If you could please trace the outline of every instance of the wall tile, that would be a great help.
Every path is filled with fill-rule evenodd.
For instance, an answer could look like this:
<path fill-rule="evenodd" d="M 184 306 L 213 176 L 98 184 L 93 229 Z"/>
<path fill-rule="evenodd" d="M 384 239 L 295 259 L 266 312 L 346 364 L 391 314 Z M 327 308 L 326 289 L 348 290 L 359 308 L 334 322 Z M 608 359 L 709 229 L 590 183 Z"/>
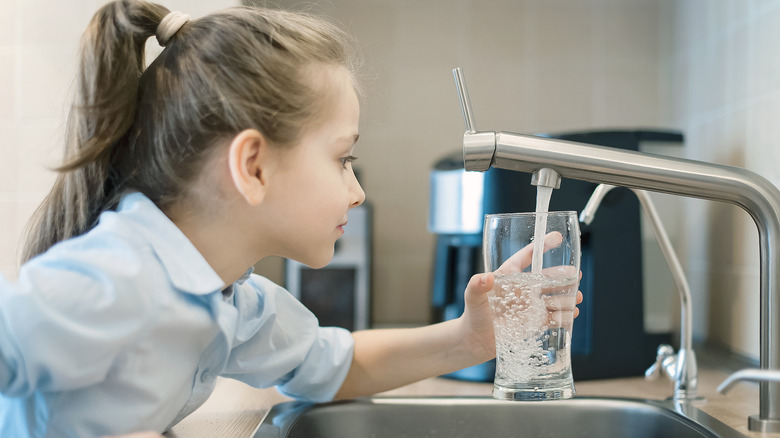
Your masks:
<path fill-rule="evenodd" d="M 0 229 L 4 230 L 0 235 L 0 265 L 5 265 L 9 266 L 15 264 L 15 248 L 18 235 L 12 231 L 16 230 L 16 215 L 17 211 L 16 206 L 16 200 L 0 196 Z M 7 272 L 2 272 L 5 276 Z"/>
<path fill-rule="evenodd" d="M 598 64 L 605 63 L 610 66 L 621 67 L 634 67 L 638 65 L 647 68 L 653 68 L 656 63 L 660 54 L 659 49 L 658 20 L 648 20 L 647 17 L 659 16 L 660 10 L 657 2 L 653 2 L 609 4 L 603 5 L 597 9 L 596 20 L 596 44 L 603 52 L 603 57 Z"/>
<path fill-rule="evenodd" d="M 19 88 L 17 95 L 20 99 L 16 103 L 16 113 L 18 117 L 25 119 L 29 118 L 38 119 L 63 120 L 65 113 L 65 102 L 75 75 L 75 68 L 76 64 L 75 49 L 62 51 L 55 48 L 43 48 L 32 46 L 20 46 L 19 53 L 20 71 L 24 73 L 16 80 Z"/>
<path fill-rule="evenodd" d="M 758 308 L 758 302 L 751 299 L 740 292 L 739 275 L 732 271 L 722 271 L 713 274 L 713 281 L 724 286 L 710 290 L 712 297 L 710 311 L 710 319 L 718 322 L 710 325 L 711 336 L 720 344 L 728 346 L 734 350 L 744 354 L 749 352 L 758 345 L 748 345 L 739 338 L 757 338 L 758 328 L 757 320 L 746 321 L 745 313 L 754 313 L 757 317 L 757 312 L 748 311 L 753 301 Z M 747 332 L 751 333 L 749 337 L 745 337 Z M 759 295 L 753 292 L 755 297 Z"/>
<path fill-rule="evenodd" d="M 17 1 L 13 0 L 0 0 L 0 25 L 0 48 L 14 45 L 14 40 L 16 16 L 16 5 Z"/>
<path fill-rule="evenodd" d="M 690 73 L 695 80 L 690 83 L 690 110 L 692 115 L 701 115 L 707 112 L 716 111 L 725 104 L 725 78 L 726 72 L 722 64 L 722 48 L 711 49 L 702 42 L 697 42 L 694 49 L 695 53 L 691 58 Z"/>
<path fill-rule="evenodd" d="M 725 108 L 722 118 L 723 128 L 723 143 L 729 148 L 747 151 L 744 164 L 746 167 L 756 170 L 752 163 L 752 156 L 754 155 L 748 147 L 750 128 L 748 126 L 748 111 L 743 105 L 730 105 Z"/>
<path fill-rule="evenodd" d="M 10 124 L 1 124 L 0 129 L 0 160 L 0 193 L 5 195 L 6 200 L 14 199 L 19 187 L 19 161 L 18 157 L 19 151 L 16 146 L 17 142 L 17 129 Z"/>
<path fill-rule="evenodd" d="M 393 36 L 397 43 L 395 47 L 396 51 L 393 56 L 397 61 L 400 68 L 418 65 L 451 65 L 453 60 L 457 55 L 457 40 L 452 37 L 458 33 L 457 9 L 453 8 L 442 8 L 438 2 L 419 2 L 414 4 L 406 3 L 399 4 L 395 11 L 394 31 Z M 437 21 L 429 18 L 433 15 L 437 16 Z"/>
<path fill-rule="evenodd" d="M 748 153 L 748 166 L 758 173 L 770 179 L 776 180 L 780 179 L 780 129 L 777 122 L 780 118 L 780 93 L 774 93 L 768 98 L 754 101 L 746 111 L 746 129 L 744 141 L 745 149 Z"/>
<path fill-rule="evenodd" d="M 593 75 L 590 69 L 581 70 L 572 68 L 559 70 L 554 69 L 536 70 L 531 79 L 536 86 L 529 91 L 527 104 L 536 112 L 536 119 L 538 123 L 537 132 L 550 132 L 594 127 L 593 122 L 593 111 L 594 105 L 591 87 L 593 80 Z"/>
<path fill-rule="evenodd" d="M 596 12 L 593 6 L 587 2 L 569 3 L 563 4 L 556 2 L 531 2 L 523 9 L 523 25 L 525 29 L 523 36 L 527 45 L 528 62 L 537 63 L 541 68 L 548 69 L 563 70 L 571 68 L 577 69 L 590 68 L 593 61 L 593 52 L 595 33 L 595 16 Z"/>
<path fill-rule="evenodd" d="M 691 107 L 692 75 L 690 74 L 691 68 L 691 62 L 686 58 L 680 58 L 675 55 L 669 63 L 669 70 L 661 79 L 660 89 L 665 90 L 663 97 L 666 104 L 660 108 L 661 113 L 666 113 L 669 119 L 679 126 L 687 126 L 690 121 L 691 115 L 688 109 Z M 685 132 L 686 137 L 689 132 Z"/>
<path fill-rule="evenodd" d="M 15 65 L 16 57 L 12 48 L 0 48 L 0 66 L 4 66 L 0 70 L 0 121 L 11 119 L 13 116 L 13 110 L 15 101 L 14 96 L 16 74 Z"/>
<path fill-rule="evenodd" d="M 748 32 L 747 27 L 743 22 L 724 32 L 721 56 L 721 65 L 718 67 L 724 71 L 723 82 L 725 103 L 728 105 L 737 105 L 744 106 L 744 103 L 748 96 L 749 55 L 750 51 L 746 49 L 748 45 Z"/>
<path fill-rule="evenodd" d="M 25 0 L 15 2 L 18 8 L 16 22 L 19 32 L 17 42 L 25 46 L 72 46 L 78 43 L 79 38 L 88 23 L 91 14 L 87 15 L 87 11 L 76 2 L 66 1 L 53 2 L 46 0 Z"/>
<path fill-rule="evenodd" d="M 59 165 L 61 160 L 62 142 L 62 132 L 59 126 L 52 124 L 29 124 L 18 128 L 17 144 L 19 148 L 18 164 L 20 169 L 18 181 L 20 193 L 47 193 L 53 183 L 55 174 L 51 169 Z"/>
<path fill-rule="evenodd" d="M 659 74 L 657 69 L 643 69 L 637 70 L 623 69 L 609 71 L 594 76 L 593 85 L 593 125 L 598 126 L 619 127 L 656 126 L 660 125 L 658 109 L 659 90 L 657 79 Z"/>
<path fill-rule="evenodd" d="M 776 26 L 780 19 L 780 8 L 769 10 L 764 14 L 754 16 L 749 24 L 747 37 L 748 67 L 748 98 L 759 98 L 780 89 L 780 57 L 774 55 L 780 43 L 780 26 Z"/>

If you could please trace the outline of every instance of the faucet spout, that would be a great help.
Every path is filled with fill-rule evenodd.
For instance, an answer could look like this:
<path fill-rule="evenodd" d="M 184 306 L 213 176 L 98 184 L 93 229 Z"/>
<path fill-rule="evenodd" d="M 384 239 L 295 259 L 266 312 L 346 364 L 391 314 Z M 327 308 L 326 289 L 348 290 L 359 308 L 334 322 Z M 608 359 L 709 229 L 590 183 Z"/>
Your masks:
<path fill-rule="evenodd" d="M 548 187 L 551 188 L 556 189 L 560 188 L 561 176 L 557 172 L 552 169 L 548 168 L 543 168 L 533 172 L 531 180 L 531 185 L 536 186 Z"/>
<path fill-rule="evenodd" d="M 765 178 L 746 169 L 703 162 L 615 149 L 560 140 L 506 132 L 474 132 L 464 133 L 464 157 L 466 169 L 479 170 L 473 163 L 505 169 L 531 173 L 543 168 L 551 168 L 563 177 L 730 203 L 738 205 L 752 217 L 758 229 L 760 254 L 760 369 L 780 369 L 780 302 L 780 190 Z M 751 428 L 760 423 L 760 430 L 780 432 L 780 383 L 764 381 L 760 383 L 760 410 L 757 422 L 750 422 Z M 472 142 L 475 138 L 482 140 L 475 149 Z M 495 138 L 493 145 L 483 140 Z M 494 149 L 492 157 L 485 153 Z"/>

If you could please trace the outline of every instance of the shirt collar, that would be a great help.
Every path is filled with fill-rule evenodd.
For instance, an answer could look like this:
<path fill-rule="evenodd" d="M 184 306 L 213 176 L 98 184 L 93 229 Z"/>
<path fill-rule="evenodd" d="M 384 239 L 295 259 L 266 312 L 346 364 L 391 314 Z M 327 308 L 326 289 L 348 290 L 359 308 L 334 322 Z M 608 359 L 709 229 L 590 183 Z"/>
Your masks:
<path fill-rule="evenodd" d="M 240 285 L 247 281 L 249 279 L 251 275 L 254 271 L 254 267 L 250 267 L 239 279 L 237 279 L 236 283 Z"/>
<path fill-rule="evenodd" d="M 117 214 L 133 222 L 152 248 L 167 271 L 173 286 L 185 292 L 197 295 L 202 295 L 222 290 L 225 285 L 223 281 L 185 235 L 151 200 L 141 193 L 135 192 L 123 196 L 116 210 Z"/>

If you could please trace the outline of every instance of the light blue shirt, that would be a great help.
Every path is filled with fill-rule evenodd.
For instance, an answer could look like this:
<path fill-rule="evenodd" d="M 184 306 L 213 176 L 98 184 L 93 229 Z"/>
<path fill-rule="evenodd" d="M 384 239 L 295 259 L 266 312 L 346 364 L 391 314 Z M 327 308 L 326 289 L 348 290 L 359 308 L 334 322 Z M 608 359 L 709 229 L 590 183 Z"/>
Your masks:
<path fill-rule="evenodd" d="M 165 431 L 201 405 L 213 390 L 217 376 L 235 378 L 257 388 L 276 386 L 286 395 L 312 401 L 330 401 L 340 387 L 352 362 L 353 339 L 345 329 L 319 327 L 317 319 L 286 290 L 250 272 L 228 288 L 182 232 L 144 195 L 135 193 L 124 196 L 117 210 L 103 213 L 97 226 L 84 235 L 61 243 L 22 266 L 15 285 L 0 276 L 0 437 L 88 437 L 144 430 Z"/>

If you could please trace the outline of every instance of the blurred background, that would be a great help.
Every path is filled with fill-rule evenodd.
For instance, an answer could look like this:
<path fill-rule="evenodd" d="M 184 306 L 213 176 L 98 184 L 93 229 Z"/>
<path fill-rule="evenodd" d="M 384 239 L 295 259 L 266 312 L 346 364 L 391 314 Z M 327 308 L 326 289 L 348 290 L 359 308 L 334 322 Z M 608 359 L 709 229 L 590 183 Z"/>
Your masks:
<path fill-rule="evenodd" d="M 356 150 L 361 181 L 371 206 L 371 243 L 370 318 L 372 326 L 410 326 L 430 322 L 435 236 L 427 229 L 430 172 L 437 159 L 459 150 L 464 127 L 450 70 L 460 65 L 465 71 L 479 129 L 535 133 L 583 130 L 655 128 L 680 130 L 685 136 L 684 146 L 651 151 L 746 168 L 780 184 L 780 53 L 780 0 L 332 0 L 301 4 L 298 0 L 254 3 L 328 15 L 357 37 L 366 62 L 361 74 L 366 93 L 362 103 L 361 139 Z M 49 189 L 60 153 L 67 99 L 75 69 L 79 36 L 102 1 L 66 0 L 0 0 L 0 163 L 0 274 L 12 279 L 16 277 L 19 238 L 25 222 Z M 748 215 L 732 205 L 656 196 L 694 294 L 694 338 L 751 358 L 758 358 L 758 246 L 756 229 Z M 675 328 L 678 321 L 675 291 L 644 296 L 646 324 Z M 196 17 L 216 9 L 238 4 L 238 0 L 181 0 L 159 2 Z M 272 259 L 260 262 L 256 270 L 284 284 L 284 261 Z M 652 281 L 669 284 L 663 263 L 644 275 Z"/>

